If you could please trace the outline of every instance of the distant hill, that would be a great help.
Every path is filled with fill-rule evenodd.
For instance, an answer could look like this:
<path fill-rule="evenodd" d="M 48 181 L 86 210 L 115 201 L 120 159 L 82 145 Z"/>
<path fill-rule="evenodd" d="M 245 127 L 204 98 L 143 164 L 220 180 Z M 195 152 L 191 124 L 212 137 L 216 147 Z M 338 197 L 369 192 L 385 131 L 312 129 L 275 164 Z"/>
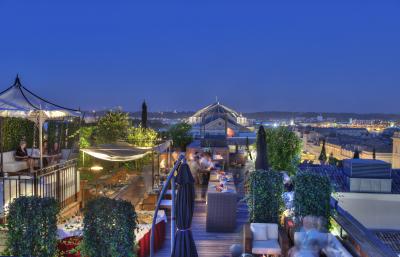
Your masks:
<path fill-rule="evenodd" d="M 166 112 L 149 112 L 148 114 L 148 118 L 156 118 L 175 119 L 181 119 L 189 117 L 195 113 L 191 111 L 180 112 L 176 112 L 168 111 Z M 134 118 L 140 118 L 141 116 L 141 112 L 139 111 L 135 111 L 137 112 L 130 112 L 130 116 Z"/>
<path fill-rule="evenodd" d="M 352 119 L 369 120 L 400 120 L 400 114 L 393 114 L 371 113 L 366 114 L 356 113 L 351 113 L 317 112 L 293 112 L 271 111 L 266 111 L 264 112 L 255 112 L 243 113 L 244 116 L 251 119 L 262 120 L 290 119 L 298 117 L 311 118 L 321 115 L 325 118 L 334 118 L 338 121 L 348 121 L 351 117 Z M 169 111 L 164 112 L 149 112 L 147 116 L 151 119 L 153 118 L 166 119 L 181 119 L 189 117 L 195 113 L 193 111 L 175 112 Z M 129 112 L 131 117 L 140 119 L 141 115 L 141 111 L 137 111 L 133 112 Z"/>
<path fill-rule="evenodd" d="M 302 117 L 309 118 L 316 117 L 321 114 L 325 118 L 335 118 L 339 121 L 348 121 L 351 117 L 352 119 L 369 120 L 374 120 L 372 119 L 381 120 L 400 120 L 400 114 L 391 114 L 371 113 L 367 114 L 353 113 L 327 113 L 321 112 L 323 113 L 311 112 L 287 112 L 270 111 L 266 112 L 258 112 L 246 113 L 244 114 L 247 118 L 260 120 L 277 119 L 289 119 L 297 117 Z"/>

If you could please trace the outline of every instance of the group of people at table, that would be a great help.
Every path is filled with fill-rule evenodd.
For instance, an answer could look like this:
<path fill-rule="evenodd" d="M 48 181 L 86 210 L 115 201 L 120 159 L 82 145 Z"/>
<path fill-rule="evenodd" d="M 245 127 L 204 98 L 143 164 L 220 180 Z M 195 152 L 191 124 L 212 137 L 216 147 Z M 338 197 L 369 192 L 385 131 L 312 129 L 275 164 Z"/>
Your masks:
<path fill-rule="evenodd" d="M 33 171 L 35 167 L 35 160 L 40 158 L 40 151 L 35 152 L 33 148 L 29 153 L 27 147 L 27 143 L 25 140 L 21 140 L 19 145 L 15 153 L 15 161 L 25 161 L 29 167 L 29 171 Z M 53 165 L 59 162 L 61 158 L 61 150 L 57 142 L 54 143 L 50 150 L 49 148 L 47 139 L 43 141 L 42 149 L 43 163 L 43 167 Z"/>
<path fill-rule="evenodd" d="M 202 171 L 205 171 L 209 173 L 212 170 L 214 170 L 218 168 L 216 164 L 214 163 L 212 159 L 211 154 L 207 153 L 201 153 L 195 152 L 194 154 L 188 163 L 190 168 L 191 172 L 196 184 L 199 184 L 201 180 Z"/>

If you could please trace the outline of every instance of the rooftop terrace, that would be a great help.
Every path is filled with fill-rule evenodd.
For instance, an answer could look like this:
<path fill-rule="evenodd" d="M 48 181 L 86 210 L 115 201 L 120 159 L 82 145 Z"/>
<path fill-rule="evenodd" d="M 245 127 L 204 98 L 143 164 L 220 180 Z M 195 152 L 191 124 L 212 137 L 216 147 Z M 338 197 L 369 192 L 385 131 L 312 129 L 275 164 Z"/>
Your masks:
<path fill-rule="evenodd" d="M 242 225 L 248 221 L 248 213 L 247 204 L 244 202 L 239 202 L 237 209 L 237 223 L 235 231 L 231 233 L 226 233 L 206 232 L 206 200 L 207 186 L 196 185 L 196 196 L 195 209 L 191 228 L 192 230 L 199 257 L 226 257 L 231 256 L 229 247 L 233 244 L 242 244 Z M 238 191 L 238 195 L 241 199 L 244 195 L 244 169 L 233 169 L 232 171 L 236 178 L 235 184 Z M 170 226 L 167 226 L 167 236 L 163 248 L 155 254 L 155 257 L 169 257 L 171 252 L 170 241 Z"/>

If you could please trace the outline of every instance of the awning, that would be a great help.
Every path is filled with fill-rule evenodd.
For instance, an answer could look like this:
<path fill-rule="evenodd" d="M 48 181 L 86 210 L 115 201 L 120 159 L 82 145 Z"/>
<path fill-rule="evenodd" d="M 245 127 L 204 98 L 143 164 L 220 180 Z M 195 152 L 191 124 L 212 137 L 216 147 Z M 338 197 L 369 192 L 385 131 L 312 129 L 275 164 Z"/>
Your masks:
<path fill-rule="evenodd" d="M 13 85 L 0 93 L 0 116 L 5 117 L 16 117 L 29 119 L 36 122 L 38 117 L 45 120 L 50 119 L 58 119 L 66 117 L 78 117 L 82 114 L 77 110 L 64 107 L 51 102 L 37 95 L 22 85 L 18 77 L 17 77 Z"/>
<path fill-rule="evenodd" d="M 167 141 L 153 147 L 136 147 L 132 145 L 125 143 L 108 144 L 95 147 L 91 148 L 79 149 L 83 152 L 89 155 L 98 159 L 115 162 L 123 162 L 132 161 L 140 159 L 153 152 L 161 153 L 166 151 L 171 145 L 171 141 Z"/>

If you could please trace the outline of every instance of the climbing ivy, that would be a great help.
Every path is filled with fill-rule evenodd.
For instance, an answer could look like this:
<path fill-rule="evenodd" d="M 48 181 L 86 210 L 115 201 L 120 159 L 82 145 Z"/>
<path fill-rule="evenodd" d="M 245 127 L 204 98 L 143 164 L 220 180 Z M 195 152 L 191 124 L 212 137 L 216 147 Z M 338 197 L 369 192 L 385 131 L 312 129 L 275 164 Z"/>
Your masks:
<path fill-rule="evenodd" d="M 329 179 L 325 176 L 306 171 L 297 173 L 294 179 L 295 189 L 294 203 L 295 209 L 295 213 L 296 217 L 301 218 L 309 215 L 326 218 L 328 227 L 331 214 L 330 201 L 332 189 Z"/>
<path fill-rule="evenodd" d="M 249 208 L 250 215 L 249 216 L 250 222 L 263 223 L 279 223 L 279 218 L 283 210 L 283 200 L 281 196 L 283 192 L 283 182 L 281 174 L 278 172 L 270 170 L 266 171 L 262 170 L 258 170 L 250 173 L 247 188 L 249 188 L 249 193 L 247 196 L 247 201 Z"/>
<path fill-rule="evenodd" d="M 33 141 L 35 125 L 34 122 L 30 121 L 26 119 L 18 118 L 2 118 L 2 122 L 3 122 L 2 126 L 3 148 L 3 152 L 15 150 L 19 145 L 20 142 L 23 137 L 26 141 L 29 148 L 33 145 Z M 36 141 L 38 136 L 36 132 Z"/>

